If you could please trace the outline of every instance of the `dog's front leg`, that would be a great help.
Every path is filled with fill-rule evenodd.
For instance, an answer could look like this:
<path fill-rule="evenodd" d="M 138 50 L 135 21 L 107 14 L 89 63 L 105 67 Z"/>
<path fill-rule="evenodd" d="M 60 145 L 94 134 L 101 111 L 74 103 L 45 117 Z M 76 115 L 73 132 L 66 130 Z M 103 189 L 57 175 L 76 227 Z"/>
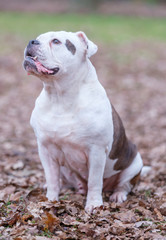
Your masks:
<path fill-rule="evenodd" d="M 86 205 L 85 210 L 89 213 L 91 213 L 95 207 L 99 207 L 99 206 L 103 205 L 102 195 L 103 181 L 103 177 L 106 161 L 106 154 L 104 148 L 100 148 L 96 146 L 91 149 L 89 157 L 89 167 L 88 186 L 88 191 Z"/>
<path fill-rule="evenodd" d="M 47 195 L 48 200 L 53 201 L 58 200 L 60 188 L 60 167 L 58 161 L 57 162 L 56 158 L 53 158 L 45 146 L 43 146 L 39 141 L 38 143 L 38 147 L 39 155 L 42 165 L 44 169 L 46 181 L 47 187 Z"/>

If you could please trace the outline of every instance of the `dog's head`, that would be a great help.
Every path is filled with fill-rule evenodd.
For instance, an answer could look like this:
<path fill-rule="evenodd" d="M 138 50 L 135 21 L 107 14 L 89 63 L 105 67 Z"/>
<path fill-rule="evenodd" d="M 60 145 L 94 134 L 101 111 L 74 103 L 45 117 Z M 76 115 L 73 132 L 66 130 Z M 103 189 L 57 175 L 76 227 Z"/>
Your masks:
<path fill-rule="evenodd" d="M 84 32 L 78 32 L 74 33 L 61 31 L 59 32 L 49 32 L 41 35 L 35 40 L 31 40 L 27 46 L 24 53 L 24 68 L 29 74 L 33 74 L 43 78 L 44 77 L 63 75 L 64 74 L 77 71 L 81 64 L 97 52 L 97 46 L 87 38 Z"/>

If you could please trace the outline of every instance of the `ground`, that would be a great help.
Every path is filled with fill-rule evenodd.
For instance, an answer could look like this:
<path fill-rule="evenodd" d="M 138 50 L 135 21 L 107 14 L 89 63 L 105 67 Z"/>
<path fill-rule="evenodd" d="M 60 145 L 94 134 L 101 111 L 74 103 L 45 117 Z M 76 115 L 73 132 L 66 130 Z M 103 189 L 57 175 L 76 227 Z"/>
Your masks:
<path fill-rule="evenodd" d="M 17 240 L 38 239 L 96 239 L 166 239 L 166 144 L 166 119 L 165 121 L 166 111 L 165 105 L 166 99 L 165 91 L 166 87 L 166 43 L 158 41 L 145 41 L 138 39 L 120 44 L 105 45 L 99 42 L 99 51 L 92 59 L 101 82 L 104 86 L 111 101 L 123 120 L 128 137 L 136 143 L 143 158 L 144 164 L 152 167 L 150 173 L 141 179 L 139 183 L 129 196 L 127 201 L 122 204 L 109 203 L 109 194 L 103 194 L 104 206 L 97 209 L 95 214 L 89 215 L 84 211 L 85 197 L 76 193 L 72 190 L 62 190 L 59 202 L 49 203 L 45 196 L 46 191 L 42 188 L 45 183 L 44 173 L 38 156 L 35 136 L 29 124 L 29 120 L 36 98 L 42 87 L 40 80 L 26 74 L 22 67 L 23 55 L 23 50 L 29 39 L 26 41 L 15 36 L 13 41 L 12 35 L 1 35 L 0 41 L 4 43 L 4 48 L 11 49 L 10 51 L 2 49 L 3 53 L 0 57 L 1 72 L 0 77 L 0 107 L 1 111 L 0 118 L 0 143 L 1 147 L 0 158 L 0 239 L 13 239 Z"/>

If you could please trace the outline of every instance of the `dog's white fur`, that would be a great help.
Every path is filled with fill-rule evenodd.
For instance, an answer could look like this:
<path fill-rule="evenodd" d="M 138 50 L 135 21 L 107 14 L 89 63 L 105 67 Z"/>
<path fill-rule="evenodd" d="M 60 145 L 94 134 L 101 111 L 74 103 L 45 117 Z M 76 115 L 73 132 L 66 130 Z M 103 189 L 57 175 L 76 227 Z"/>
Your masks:
<path fill-rule="evenodd" d="M 40 44 L 34 48 L 35 54 L 42 65 L 50 69 L 58 67 L 59 71 L 54 75 L 47 75 L 25 67 L 27 71 L 40 77 L 43 82 L 43 89 L 36 102 L 31 118 L 31 124 L 35 132 L 37 139 L 39 155 L 45 172 L 47 187 L 47 198 L 52 201 L 58 200 L 60 189 L 60 177 L 71 186 L 73 186 L 82 193 L 87 191 L 86 211 L 91 212 L 94 208 L 103 204 L 102 196 L 103 180 L 120 172 L 113 169 L 117 160 L 111 160 L 109 157 L 112 147 L 114 135 L 112 108 L 105 91 L 98 80 L 95 69 L 88 58 L 97 52 L 97 46 L 88 39 L 83 32 L 72 33 L 64 32 L 50 32 L 40 35 L 37 39 Z M 121 202 L 126 200 L 127 195 L 131 190 L 131 185 L 130 180 L 141 171 L 143 165 L 139 152 L 130 165 L 120 173 L 120 180 L 114 192 L 110 197 L 110 200 Z M 72 49 L 67 49 L 66 44 L 66 39 L 73 43 L 76 49 L 76 53 L 72 53 Z M 61 44 L 54 44 L 52 39 L 58 39 Z"/>

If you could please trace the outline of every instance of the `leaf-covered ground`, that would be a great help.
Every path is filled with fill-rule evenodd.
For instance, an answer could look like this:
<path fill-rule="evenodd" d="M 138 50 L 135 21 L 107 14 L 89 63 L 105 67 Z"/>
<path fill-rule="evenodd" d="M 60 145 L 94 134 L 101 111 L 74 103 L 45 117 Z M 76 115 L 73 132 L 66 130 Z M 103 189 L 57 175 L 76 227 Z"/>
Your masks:
<path fill-rule="evenodd" d="M 62 190 L 59 202 L 49 203 L 46 198 L 43 186 L 45 182 L 43 170 L 38 157 L 35 137 L 29 125 L 29 119 L 36 98 L 42 87 L 40 80 L 33 77 L 28 77 L 22 68 L 23 44 L 18 40 L 13 49 L 15 49 L 12 54 L 0 57 L 0 144 L 1 148 L 0 155 L 0 239 L 13 239 L 17 240 L 36 239 L 100 239 L 166 239 L 166 106 L 166 44 L 136 42 L 119 46 L 112 46 L 108 49 L 101 47 L 98 54 L 93 58 L 100 80 L 106 89 L 109 97 L 120 114 L 126 128 L 128 136 L 137 144 L 145 164 L 152 167 L 149 175 L 141 179 L 140 183 L 129 196 L 127 201 L 122 204 L 117 204 L 108 202 L 109 194 L 104 195 L 104 206 L 96 210 L 96 213 L 90 216 L 84 211 L 85 197 L 75 193 L 74 190 Z"/>

